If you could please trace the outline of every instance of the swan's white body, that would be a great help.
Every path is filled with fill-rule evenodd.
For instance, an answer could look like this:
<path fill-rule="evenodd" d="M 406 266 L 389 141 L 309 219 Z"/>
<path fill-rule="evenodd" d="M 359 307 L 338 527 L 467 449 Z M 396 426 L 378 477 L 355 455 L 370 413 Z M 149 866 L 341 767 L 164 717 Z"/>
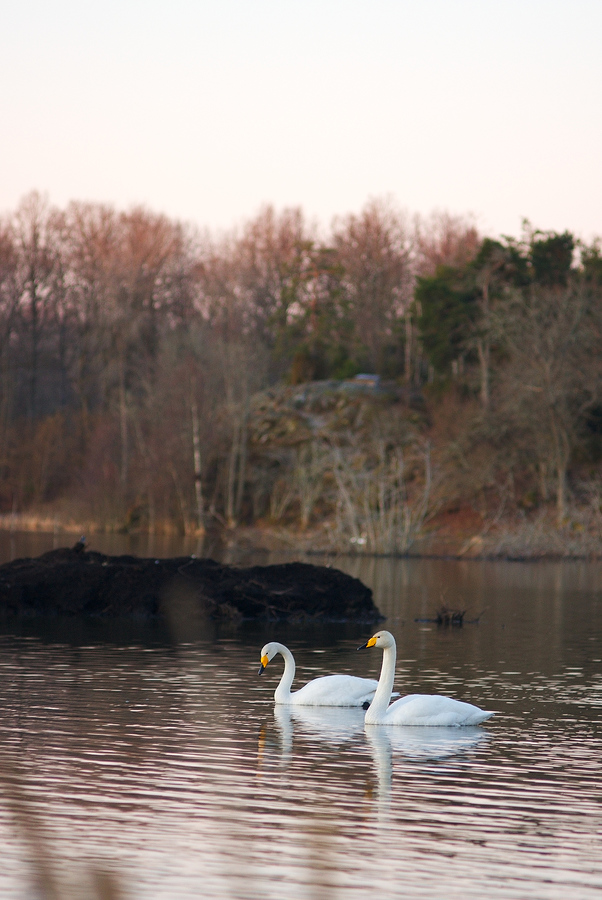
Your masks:
<path fill-rule="evenodd" d="M 403 697 L 389 705 L 394 680 L 396 657 L 396 644 L 393 635 L 386 631 L 380 631 L 367 641 L 361 649 L 375 646 L 383 649 L 383 659 L 381 672 L 375 696 L 366 713 L 365 725 L 454 726 L 471 726 L 478 725 L 492 716 L 493 712 L 483 710 L 472 704 L 441 695 L 428 695 L 414 694 Z"/>
<path fill-rule="evenodd" d="M 287 647 L 277 642 L 270 642 L 261 649 L 261 666 L 259 674 L 264 671 L 268 664 L 278 653 L 283 656 L 285 663 L 284 672 L 274 694 L 276 704 L 303 706 L 360 707 L 372 701 L 378 686 L 377 680 L 342 674 L 319 677 L 309 682 L 297 691 L 291 692 L 291 687 L 295 673 L 295 663 L 293 655 Z"/>

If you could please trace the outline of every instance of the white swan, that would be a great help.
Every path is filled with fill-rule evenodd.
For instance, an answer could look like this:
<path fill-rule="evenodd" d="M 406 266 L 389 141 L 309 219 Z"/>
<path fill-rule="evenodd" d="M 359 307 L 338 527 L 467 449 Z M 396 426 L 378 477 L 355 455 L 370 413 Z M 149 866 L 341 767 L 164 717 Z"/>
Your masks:
<path fill-rule="evenodd" d="M 269 663 L 279 652 L 285 660 L 284 672 L 274 694 L 276 704 L 296 705 L 301 706 L 366 707 L 372 700 L 379 684 L 377 680 L 342 674 L 318 677 L 294 692 L 290 690 L 295 673 L 295 662 L 292 652 L 284 645 L 277 642 L 270 642 L 261 649 L 261 663 L 259 674 L 263 672 Z"/>
<path fill-rule="evenodd" d="M 455 726 L 475 726 L 495 714 L 489 711 L 485 711 L 474 705 L 441 695 L 426 695 L 414 694 L 403 697 L 388 706 L 394 681 L 396 657 L 396 644 L 393 635 L 387 631 L 379 631 L 358 649 L 378 647 L 383 649 L 383 662 L 377 690 L 373 700 L 366 712 L 365 725 Z"/>

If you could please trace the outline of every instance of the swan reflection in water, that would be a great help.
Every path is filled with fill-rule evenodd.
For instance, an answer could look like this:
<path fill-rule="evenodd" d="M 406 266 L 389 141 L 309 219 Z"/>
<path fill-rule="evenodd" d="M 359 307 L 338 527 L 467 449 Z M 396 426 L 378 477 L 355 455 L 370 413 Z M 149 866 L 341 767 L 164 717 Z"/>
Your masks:
<path fill-rule="evenodd" d="M 391 798 L 394 756 L 399 756 L 409 763 L 429 763 L 461 755 L 488 741 L 491 735 L 482 727 L 470 726 L 459 728 L 424 726 L 399 726 L 365 725 L 365 734 L 375 768 L 378 785 L 378 807 L 379 815 L 387 812 Z"/>
<path fill-rule="evenodd" d="M 293 757 L 293 741 L 295 733 L 303 738 L 316 739 L 332 748 L 339 748 L 355 739 L 363 739 L 365 711 L 361 708 L 345 707 L 299 707 L 284 705 L 274 705 L 273 714 L 277 737 L 274 741 L 273 731 L 265 724 L 261 727 L 258 745 L 258 775 L 262 770 L 287 768 Z"/>
<path fill-rule="evenodd" d="M 423 764 L 461 755 L 490 740 L 490 733 L 481 726 L 459 728 L 424 726 L 371 726 L 364 723 L 364 710 L 353 708 L 295 707 L 275 705 L 273 714 L 278 733 L 279 753 L 279 767 L 287 767 L 293 756 L 293 740 L 295 734 L 322 742 L 328 746 L 344 749 L 346 744 L 352 750 L 367 746 L 373 763 L 378 785 L 377 796 L 379 814 L 386 812 L 390 801 L 393 777 L 394 759 L 398 757 L 410 764 Z M 341 761 L 341 771 L 344 776 L 344 763 Z"/>
<path fill-rule="evenodd" d="M 274 717 L 281 739 L 281 751 L 283 758 L 291 755 L 293 744 L 293 735 L 296 728 L 304 735 L 338 747 L 363 733 L 365 712 L 363 709 L 350 707 L 296 707 L 278 705 L 274 706 Z"/>

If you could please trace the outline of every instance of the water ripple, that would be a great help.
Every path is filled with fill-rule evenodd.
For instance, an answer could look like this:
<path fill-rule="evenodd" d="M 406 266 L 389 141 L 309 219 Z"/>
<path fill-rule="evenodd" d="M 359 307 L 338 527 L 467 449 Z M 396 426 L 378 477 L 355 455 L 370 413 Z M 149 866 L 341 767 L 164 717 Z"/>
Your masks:
<path fill-rule="evenodd" d="M 94 862 L 116 873 L 132 898 L 304 898 L 489 898 L 548 900 L 598 897 L 602 886 L 602 781 L 599 768 L 602 735 L 596 709 L 602 701 L 602 672 L 572 662 L 555 673 L 501 666 L 499 672 L 476 663 L 446 668 L 434 659 L 422 672 L 404 660 L 405 680 L 420 681 L 421 687 L 485 700 L 500 712 L 485 727 L 466 729 L 364 727 L 362 710 L 273 709 L 273 682 L 256 681 L 256 648 L 235 642 L 182 649 L 96 646 L 74 648 L 6 637 L 0 641 L 0 668 L 4 700 L 0 716 L 0 836 L 4 848 L 0 895 L 12 898 L 28 897 L 31 846 L 23 822 L 41 823 L 59 876 L 69 885 Z M 315 675 L 335 664 L 335 655 L 319 654 Z"/>

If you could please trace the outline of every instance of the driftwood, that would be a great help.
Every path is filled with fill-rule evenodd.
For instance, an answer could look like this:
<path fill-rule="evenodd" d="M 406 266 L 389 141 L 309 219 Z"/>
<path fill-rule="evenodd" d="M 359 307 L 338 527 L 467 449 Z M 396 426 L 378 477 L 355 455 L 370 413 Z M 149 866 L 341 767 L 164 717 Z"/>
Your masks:
<path fill-rule="evenodd" d="M 148 559 L 125 556 L 114 557 L 87 550 L 81 540 L 72 548 L 54 550 L 35 558 L 20 559 L 0 566 L 0 616 L 52 616 L 155 619 L 162 618 L 183 623 L 191 617 L 239 620 L 286 620 L 374 622 L 382 618 L 372 599 L 371 590 L 358 580 L 334 568 L 299 563 L 243 568 L 228 566 L 209 559 L 191 557 L 160 559 Z"/>
<path fill-rule="evenodd" d="M 415 621 L 422 623 L 435 623 L 440 626 L 450 627 L 448 626 L 462 627 L 465 622 L 465 617 L 467 610 L 451 609 L 444 605 L 437 610 L 435 617 L 429 618 L 416 618 Z M 478 624 L 479 617 L 467 620 L 466 624 Z"/>

